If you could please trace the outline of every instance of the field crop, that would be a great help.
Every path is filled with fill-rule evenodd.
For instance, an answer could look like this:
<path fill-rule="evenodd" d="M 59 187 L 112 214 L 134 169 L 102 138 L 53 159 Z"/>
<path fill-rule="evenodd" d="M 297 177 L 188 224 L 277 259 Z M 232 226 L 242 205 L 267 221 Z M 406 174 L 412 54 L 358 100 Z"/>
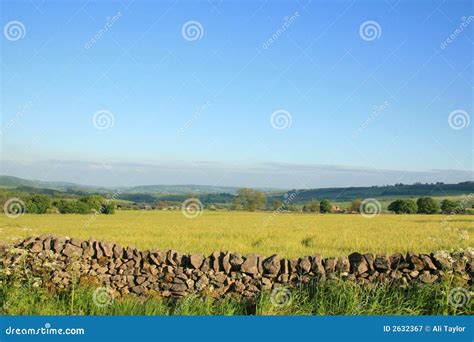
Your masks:
<path fill-rule="evenodd" d="M 305 214 L 301 213 L 241 212 L 205 211 L 199 217 L 187 218 L 179 211 L 119 211 L 114 215 L 32 215 L 26 214 L 17 218 L 9 218 L 4 215 L 0 215 L 0 241 L 8 242 L 29 236 L 47 233 L 84 239 L 94 238 L 98 240 L 112 241 L 125 246 L 129 245 L 142 249 L 175 249 L 186 253 L 199 252 L 207 254 L 217 250 L 268 255 L 277 253 L 284 257 L 295 257 L 320 253 L 326 256 L 336 256 L 353 252 L 389 253 L 399 251 L 430 252 L 439 249 L 453 249 L 471 246 L 474 232 L 474 223 L 473 216 L 465 215 L 395 215 L 383 214 L 373 218 L 366 218 L 356 214 Z"/>

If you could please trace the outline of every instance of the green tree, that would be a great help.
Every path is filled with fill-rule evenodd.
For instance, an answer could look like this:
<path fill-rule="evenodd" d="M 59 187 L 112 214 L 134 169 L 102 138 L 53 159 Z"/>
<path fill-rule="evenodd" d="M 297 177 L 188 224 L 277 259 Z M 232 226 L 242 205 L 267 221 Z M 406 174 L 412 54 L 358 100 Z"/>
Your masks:
<path fill-rule="evenodd" d="M 398 199 L 389 204 L 388 209 L 389 211 L 393 211 L 397 214 L 413 214 L 417 212 L 417 204 L 412 200 L 407 199 L 407 200 L 402 199 Z"/>
<path fill-rule="evenodd" d="M 111 214 L 115 214 L 115 212 L 116 204 L 112 201 L 107 201 L 103 203 L 102 204 L 100 212 L 103 214 L 109 215 Z"/>
<path fill-rule="evenodd" d="M 242 208 L 242 203 L 240 198 L 238 197 L 240 196 L 236 196 L 233 200 L 231 205 L 230 208 L 232 210 L 241 210 Z"/>
<path fill-rule="evenodd" d="M 58 210 L 61 214 L 75 213 L 76 211 L 76 207 L 75 202 L 77 201 L 60 199 L 60 200 L 54 202 L 53 204 Z"/>
<path fill-rule="evenodd" d="M 102 196 L 96 195 L 88 195 L 90 196 L 81 197 L 79 200 L 79 201 L 88 205 L 90 209 L 93 209 L 97 211 L 100 211 L 101 208 L 103 203 L 104 203 L 104 199 Z"/>
<path fill-rule="evenodd" d="M 246 210 L 253 211 L 260 209 L 265 205 L 266 201 L 265 194 L 262 192 L 248 188 L 242 188 L 238 190 L 238 194 L 237 196 L 241 202 Z"/>
<path fill-rule="evenodd" d="M 438 204 L 433 198 L 429 197 L 423 197 L 418 199 L 416 203 L 418 208 L 418 213 L 425 214 L 434 214 L 438 212 L 439 210 L 439 206 Z"/>
<path fill-rule="evenodd" d="M 33 195 L 28 198 L 25 202 L 26 208 L 27 208 L 27 212 L 37 214 L 43 214 L 47 212 L 47 211 L 51 206 L 51 200 L 48 196 L 39 194 L 37 195 Z"/>
<path fill-rule="evenodd" d="M 323 213 L 331 213 L 332 211 L 332 205 L 330 201 L 326 199 L 323 199 L 320 203 L 320 212 Z"/>
<path fill-rule="evenodd" d="M 87 214 L 91 213 L 91 209 L 88 203 L 84 202 L 79 200 L 74 202 L 74 213 L 83 214 Z"/>
<path fill-rule="evenodd" d="M 447 199 L 446 199 L 441 202 L 441 211 L 445 214 L 450 214 L 457 213 L 459 210 L 460 206 L 454 201 Z"/>

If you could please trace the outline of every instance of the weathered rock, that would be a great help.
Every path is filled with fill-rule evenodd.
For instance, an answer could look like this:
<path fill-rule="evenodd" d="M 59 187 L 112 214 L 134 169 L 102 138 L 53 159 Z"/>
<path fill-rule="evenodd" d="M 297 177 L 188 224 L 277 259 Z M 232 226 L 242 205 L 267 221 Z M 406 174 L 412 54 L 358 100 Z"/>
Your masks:
<path fill-rule="evenodd" d="M 351 272 L 360 274 L 364 273 L 368 271 L 368 265 L 366 260 L 362 254 L 356 252 L 349 255 L 349 260 L 351 268 Z"/>
<path fill-rule="evenodd" d="M 211 268 L 211 259 L 212 258 L 208 257 L 206 258 L 205 258 L 200 268 L 200 270 L 204 272 L 208 272 Z"/>
<path fill-rule="evenodd" d="M 435 270 L 437 269 L 430 257 L 430 256 L 425 254 L 421 254 L 420 257 L 424 264 L 424 269 L 427 270 Z"/>
<path fill-rule="evenodd" d="M 389 258 L 385 255 L 377 255 L 375 258 L 374 264 L 374 268 L 378 271 L 382 272 L 386 271 L 390 269 L 390 263 Z"/>
<path fill-rule="evenodd" d="M 42 241 L 37 241 L 33 243 L 30 250 L 33 253 L 38 253 L 43 250 L 44 246 Z"/>
<path fill-rule="evenodd" d="M 53 240 L 53 248 L 54 252 L 59 253 L 61 253 L 64 248 L 65 244 L 67 240 L 67 239 L 62 237 L 58 237 L 54 239 Z"/>
<path fill-rule="evenodd" d="M 66 244 L 63 250 L 62 249 L 62 254 L 63 254 L 68 257 L 78 257 L 82 256 L 83 252 L 82 248 L 76 246 L 71 244 Z"/>
<path fill-rule="evenodd" d="M 312 258 L 312 272 L 317 275 L 321 275 L 320 276 L 325 274 L 325 269 L 323 265 L 323 260 L 320 254 L 315 254 Z"/>
<path fill-rule="evenodd" d="M 427 283 L 430 284 L 435 282 L 438 278 L 438 276 L 436 275 L 431 274 L 427 271 L 424 271 L 419 277 L 419 278 L 423 283 Z"/>
<path fill-rule="evenodd" d="M 125 251 L 124 255 L 126 259 L 130 259 L 129 260 L 134 258 L 134 248 L 130 246 L 128 246 L 125 250 Z"/>
<path fill-rule="evenodd" d="M 137 286 L 135 286 L 130 289 L 132 293 L 134 293 L 138 295 L 140 295 L 144 293 L 145 291 L 144 287 L 139 285 Z"/>
<path fill-rule="evenodd" d="M 431 256 L 433 261 L 435 265 L 438 269 L 443 270 L 452 269 L 452 259 L 449 253 L 444 251 L 437 251 L 431 254 Z"/>
<path fill-rule="evenodd" d="M 241 266 L 244 262 L 245 261 L 241 255 L 237 253 L 231 253 L 230 256 L 229 261 L 232 267 L 232 270 L 236 271 L 240 271 L 240 268 Z"/>
<path fill-rule="evenodd" d="M 394 253 L 394 254 L 390 256 L 390 261 L 391 269 L 397 270 L 395 269 L 401 268 L 400 265 L 400 264 L 404 262 L 404 258 L 402 254 L 400 253 Z"/>
<path fill-rule="evenodd" d="M 105 256 L 107 257 L 111 257 L 113 256 L 113 252 L 114 244 L 113 244 L 106 242 L 102 242 L 100 245 L 102 249 Z"/>
<path fill-rule="evenodd" d="M 229 273 L 232 269 L 232 265 L 230 263 L 230 253 L 227 253 L 222 256 L 222 267 L 225 273 Z"/>
<path fill-rule="evenodd" d="M 72 238 L 67 242 L 70 244 L 77 247 L 81 248 L 82 246 L 82 242 L 84 241 L 76 238 Z"/>
<path fill-rule="evenodd" d="M 349 272 L 350 268 L 350 263 L 348 257 L 344 256 L 340 256 L 338 259 L 336 268 L 337 272 L 342 273 Z"/>
<path fill-rule="evenodd" d="M 264 272 L 262 273 L 275 276 L 279 273 L 280 269 L 280 259 L 278 255 L 274 254 L 268 258 L 263 261 L 263 268 Z"/>
<path fill-rule="evenodd" d="M 406 260 L 409 264 L 411 269 L 416 271 L 423 270 L 425 266 L 423 260 L 417 255 L 411 252 L 408 252 L 406 258 Z"/>
<path fill-rule="evenodd" d="M 326 258 L 324 264 L 326 273 L 334 273 L 336 270 L 337 262 L 337 258 L 331 257 L 330 258 Z"/>
<path fill-rule="evenodd" d="M 185 292 L 187 289 L 187 285 L 183 283 L 181 284 L 173 284 L 170 289 L 170 291 L 175 292 Z"/>
<path fill-rule="evenodd" d="M 195 254 L 191 254 L 189 258 L 190 265 L 194 268 L 197 269 L 199 269 L 203 263 L 204 259 L 204 256 L 201 254 L 197 253 Z"/>
<path fill-rule="evenodd" d="M 213 252 L 211 258 L 211 268 L 215 271 L 213 272 L 218 272 L 221 270 L 220 259 L 220 253 L 218 252 Z"/>
<path fill-rule="evenodd" d="M 258 272 L 258 257 L 255 255 L 249 255 L 241 266 L 241 271 L 248 274 L 257 274 Z"/>
<path fill-rule="evenodd" d="M 365 260 L 366 260 L 368 267 L 369 271 L 374 271 L 375 269 L 374 263 L 375 259 L 373 254 L 371 253 L 367 253 L 363 254 Z"/>
<path fill-rule="evenodd" d="M 310 272 L 311 268 L 311 261 L 309 257 L 307 256 L 306 256 L 299 261 L 299 270 L 301 274 L 305 274 Z"/>

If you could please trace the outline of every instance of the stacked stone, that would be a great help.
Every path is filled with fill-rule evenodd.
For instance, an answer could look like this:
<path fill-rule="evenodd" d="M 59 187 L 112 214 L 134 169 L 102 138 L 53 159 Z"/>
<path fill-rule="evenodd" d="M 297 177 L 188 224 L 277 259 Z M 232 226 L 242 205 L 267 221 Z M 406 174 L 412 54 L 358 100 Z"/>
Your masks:
<path fill-rule="evenodd" d="M 252 297 L 261 291 L 283 286 L 292 287 L 326 279 L 339 279 L 361 283 L 389 282 L 406 285 L 412 282 L 433 283 L 450 274 L 456 273 L 468 283 L 472 283 L 473 271 L 473 250 L 454 253 L 440 251 L 429 254 L 397 253 L 390 255 L 381 255 L 354 253 L 346 256 L 323 258 L 318 254 L 301 258 L 283 259 L 276 254 L 269 257 L 254 254 L 245 256 L 232 252 L 215 252 L 206 257 L 201 254 L 184 254 L 174 250 L 162 251 L 158 250 L 142 251 L 129 246 L 125 248 L 114 243 L 92 240 L 84 241 L 78 239 L 45 235 L 40 237 L 30 237 L 19 243 L 15 247 L 26 251 L 34 272 L 40 273 L 46 264 L 50 265 L 51 281 L 54 286 L 65 287 L 78 278 L 82 281 L 93 280 L 102 285 L 108 286 L 121 295 L 132 294 L 138 295 L 157 294 L 164 297 L 180 297 L 192 293 L 206 293 L 218 297 L 229 295 Z M 7 249 L 0 259 L 0 263 L 6 267 L 14 259 Z"/>

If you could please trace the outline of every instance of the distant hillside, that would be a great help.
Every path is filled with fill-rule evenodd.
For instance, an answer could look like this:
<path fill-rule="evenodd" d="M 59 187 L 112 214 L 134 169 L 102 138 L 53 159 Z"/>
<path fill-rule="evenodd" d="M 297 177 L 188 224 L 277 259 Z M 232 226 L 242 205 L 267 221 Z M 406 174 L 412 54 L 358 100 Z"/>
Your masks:
<path fill-rule="evenodd" d="M 12 176 L 0 175 L 0 187 L 9 187 L 13 188 L 18 187 L 29 187 L 50 189 L 57 190 L 62 190 L 66 188 L 73 187 L 81 187 L 81 186 L 73 183 L 63 182 L 48 182 L 24 179 Z"/>
<path fill-rule="evenodd" d="M 87 186 L 63 182 L 49 182 L 35 181 L 9 176 L 0 176 L 0 187 L 8 188 L 14 191 L 29 193 L 40 193 L 59 197 L 63 195 L 72 196 L 83 196 L 89 194 L 114 195 L 115 198 L 140 203 L 153 203 L 157 201 L 183 201 L 190 196 L 199 197 L 203 203 L 228 203 L 232 202 L 238 189 L 237 187 L 196 185 L 154 185 L 130 187 L 114 188 Z M 432 184 L 414 184 L 410 185 L 398 184 L 391 186 L 382 186 L 360 187 L 303 189 L 298 190 L 298 195 L 291 203 L 298 204 L 307 202 L 313 199 L 319 200 L 326 199 L 336 202 L 352 201 L 354 199 L 376 198 L 383 199 L 406 197 L 437 196 L 450 196 L 474 194 L 474 181 L 451 184 L 438 183 Z M 267 203 L 272 203 L 274 199 L 285 200 L 285 195 L 296 190 L 285 191 L 270 189 L 257 189 L 266 192 Z"/>
<path fill-rule="evenodd" d="M 22 179 L 17 177 L 0 175 L 0 187 L 7 187 L 11 188 L 22 187 L 49 189 L 67 192 L 80 193 L 108 193 L 120 190 L 121 193 L 142 194 L 173 195 L 202 194 L 218 194 L 222 193 L 235 194 L 239 187 L 221 186 L 195 185 L 148 185 L 129 187 L 103 187 L 83 185 L 65 182 L 48 182 Z M 279 190 L 274 188 L 258 188 L 258 190 L 266 192 L 273 192 Z"/>
<path fill-rule="evenodd" d="M 446 184 L 442 183 L 428 184 L 411 184 L 413 185 L 397 184 L 390 186 L 356 187 L 340 188 L 300 189 L 296 198 L 295 203 L 300 203 L 309 201 L 312 199 L 328 199 L 332 201 L 340 201 L 338 202 L 349 201 L 358 198 L 362 199 L 367 198 L 390 198 L 409 197 L 432 196 L 450 196 L 468 194 L 474 193 L 474 182 L 462 182 L 457 184 Z M 278 199 L 283 200 L 286 193 L 275 193 L 268 196 L 268 200 Z M 287 192 L 290 193 L 296 190 Z"/>

